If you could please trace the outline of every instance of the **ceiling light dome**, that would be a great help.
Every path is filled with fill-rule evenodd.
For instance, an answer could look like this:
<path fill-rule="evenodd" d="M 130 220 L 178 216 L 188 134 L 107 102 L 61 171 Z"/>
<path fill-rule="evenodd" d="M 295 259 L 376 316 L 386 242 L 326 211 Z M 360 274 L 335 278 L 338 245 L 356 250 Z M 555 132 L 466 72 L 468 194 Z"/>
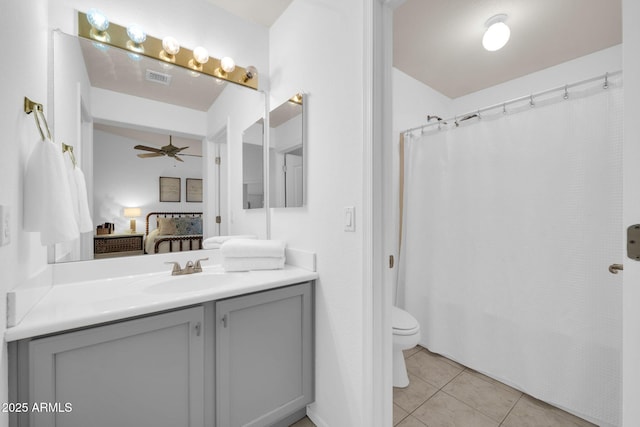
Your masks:
<path fill-rule="evenodd" d="M 497 51 L 506 45 L 510 37 L 510 29 L 505 23 L 508 15 L 500 14 L 492 17 L 484 24 L 488 27 L 483 37 L 482 42 L 484 48 L 489 51 Z"/>

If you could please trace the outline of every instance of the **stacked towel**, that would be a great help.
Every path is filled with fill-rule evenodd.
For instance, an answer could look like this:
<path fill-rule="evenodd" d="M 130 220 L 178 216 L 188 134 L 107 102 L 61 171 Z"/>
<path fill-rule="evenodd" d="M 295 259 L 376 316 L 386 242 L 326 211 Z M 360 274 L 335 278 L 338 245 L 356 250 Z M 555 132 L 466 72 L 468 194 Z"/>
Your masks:
<path fill-rule="evenodd" d="M 79 235 L 78 223 L 76 222 L 68 175 L 65 169 L 62 151 L 60 146 L 47 139 L 36 144 L 29 158 L 25 174 L 24 193 L 24 230 L 39 232 L 42 245 L 49 245 L 76 239 Z"/>
<path fill-rule="evenodd" d="M 284 268 L 285 258 L 285 249 L 286 245 L 284 241 L 270 240 L 238 239 L 231 239 L 224 242 L 220 249 L 222 257 L 222 265 L 226 271 L 272 270 Z"/>
<path fill-rule="evenodd" d="M 203 249 L 219 249 L 223 243 L 229 240 L 236 239 L 257 239 L 257 236 L 253 235 L 232 235 L 228 236 L 216 236 L 210 237 L 204 240 L 203 241 Z"/>

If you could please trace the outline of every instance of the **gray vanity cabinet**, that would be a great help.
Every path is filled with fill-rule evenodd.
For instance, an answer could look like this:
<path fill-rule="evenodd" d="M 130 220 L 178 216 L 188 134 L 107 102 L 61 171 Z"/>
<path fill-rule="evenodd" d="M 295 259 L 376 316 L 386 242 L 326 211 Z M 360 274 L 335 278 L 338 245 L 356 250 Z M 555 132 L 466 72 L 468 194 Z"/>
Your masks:
<path fill-rule="evenodd" d="M 204 353 L 202 328 L 204 311 L 203 307 L 194 307 L 137 319 L 28 341 L 22 345 L 28 345 L 28 400 L 31 404 L 41 402 L 59 403 L 61 410 L 54 412 L 30 412 L 29 427 L 106 427 L 121 426 L 154 427 L 162 426 L 183 427 L 203 426 Z M 66 402 L 71 404 L 71 413 L 64 410 Z"/>
<path fill-rule="evenodd" d="M 297 285 L 219 301 L 215 304 L 216 318 L 216 405 L 217 427 L 289 425 L 288 420 L 294 420 L 303 416 L 307 404 L 313 400 L 312 331 L 312 288 L 310 282 Z"/>

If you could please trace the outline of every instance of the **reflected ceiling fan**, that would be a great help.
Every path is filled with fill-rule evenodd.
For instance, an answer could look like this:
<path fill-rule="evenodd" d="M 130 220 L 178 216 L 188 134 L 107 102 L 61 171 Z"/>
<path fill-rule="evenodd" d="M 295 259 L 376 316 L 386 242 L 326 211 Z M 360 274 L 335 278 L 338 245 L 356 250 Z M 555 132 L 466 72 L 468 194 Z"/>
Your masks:
<path fill-rule="evenodd" d="M 177 155 L 186 156 L 202 157 L 198 155 L 186 154 L 181 154 L 180 152 L 190 147 L 187 146 L 183 147 L 177 147 L 172 144 L 172 137 L 173 136 L 169 135 L 169 144 L 164 146 L 160 148 L 147 146 L 143 145 L 138 145 L 134 146 L 134 149 L 147 151 L 151 151 L 148 153 L 142 153 L 137 155 L 138 157 L 143 158 L 157 157 L 166 156 L 174 158 L 178 161 L 183 162 L 183 160 Z"/>

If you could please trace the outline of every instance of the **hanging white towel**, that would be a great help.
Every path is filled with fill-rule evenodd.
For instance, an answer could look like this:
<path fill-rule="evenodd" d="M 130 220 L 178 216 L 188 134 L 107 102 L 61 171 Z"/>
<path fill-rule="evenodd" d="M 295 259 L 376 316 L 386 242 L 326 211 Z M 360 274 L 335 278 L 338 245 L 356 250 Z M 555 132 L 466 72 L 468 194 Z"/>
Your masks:
<path fill-rule="evenodd" d="M 61 147 L 47 139 L 36 144 L 29 158 L 25 174 L 24 193 L 24 230 L 39 232 L 41 242 L 44 246 L 76 239 L 79 235 L 79 231 L 75 216 L 69 182 L 68 175 L 65 168 Z"/>
<path fill-rule="evenodd" d="M 65 156 L 65 160 L 69 173 L 69 179 L 71 188 L 72 202 L 74 205 L 74 212 L 80 233 L 93 232 L 93 223 L 89 209 L 86 182 L 84 174 L 78 165 L 73 166 L 73 163 L 69 157 Z"/>
<path fill-rule="evenodd" d="M 274 240 L 231 239 L 223 243 L 220 249 L 222 256 L 230 258 L 248 258 L 259 257 L 263 258 L 267 257 L 276 258 L 284 258 L 286 244 L 284 241 Z"/>
<path fill-rule="evenodd" d="M 225 242 L 229 240 L 236 239 L 257 239 L 257 236 L 253 235 L 230 235 L 228 236 L 215 236 L 207 238 L 203 242 L 203 248 L 208 249 L 218 249 Z"/>

